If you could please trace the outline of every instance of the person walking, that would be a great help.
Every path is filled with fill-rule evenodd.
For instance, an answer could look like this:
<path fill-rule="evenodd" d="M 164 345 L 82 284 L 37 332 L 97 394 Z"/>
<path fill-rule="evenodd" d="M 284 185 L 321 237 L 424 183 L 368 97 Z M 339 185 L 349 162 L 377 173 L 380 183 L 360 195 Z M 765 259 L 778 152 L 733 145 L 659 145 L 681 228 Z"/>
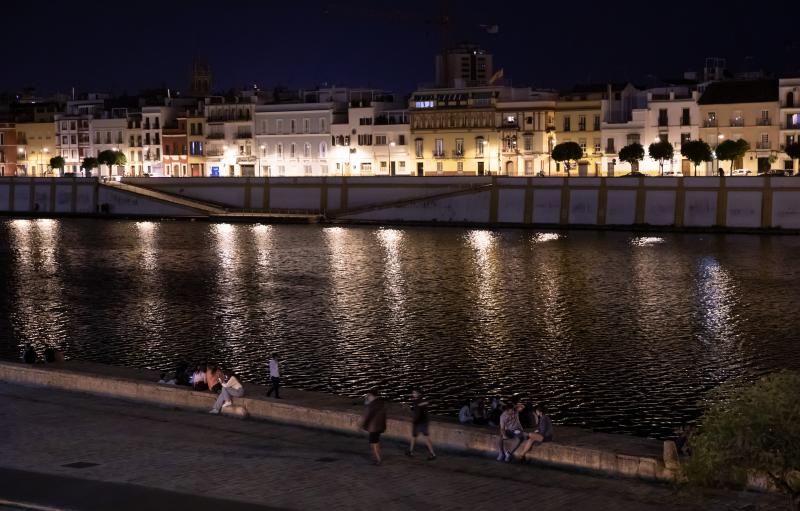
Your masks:
<path fill-rule="evenodd" d="M 367 393 L 365 402 L 367 409 L 361 423 L 361 428 L 368 432 L 371 451 L 374 458 L 373 463 L 376 465 L 380 465 L 382 461 L 380 443 L 380 436 L 386 429 L 386 410 L 384 401 L 379 398 L 378 390 L 372 390 Z"/>
<path fill-rule="evenodd" d="M 429 422 L 428 403 L 423 397 L 420 391 L 414 389 L 411 394 L 412 400 L 411 406 L 412 414 L 412 434 L 409 447 L 406 453 L 408 457 L 413 455 L 417 436 L 422 434 L 428 450 L 428 460 L 435 460 L 436 457 L 429 434 Z"/>
<path fill-rule="evenodd" d="M 242 397 L 244 394 L 244 388 L 235 374 L 231 374 L 227 379 L 223 378 L 220 378 L 220 383 L 222 387 L 221 391 L 214 405 L 210 411 L 213 414 L 219 414 L 222 408 L 232 405 L 232 397 Z"/>
<path fill-rule="evenodd" d="M 274 391 L 276 399 L 281 399 L 279 395 L 280 379 L 279 362 L 277 353 L 272 353 L 269 362 L 269 370 L 270 376 L 271 386 L 267 393 L 268 398 Z"/>

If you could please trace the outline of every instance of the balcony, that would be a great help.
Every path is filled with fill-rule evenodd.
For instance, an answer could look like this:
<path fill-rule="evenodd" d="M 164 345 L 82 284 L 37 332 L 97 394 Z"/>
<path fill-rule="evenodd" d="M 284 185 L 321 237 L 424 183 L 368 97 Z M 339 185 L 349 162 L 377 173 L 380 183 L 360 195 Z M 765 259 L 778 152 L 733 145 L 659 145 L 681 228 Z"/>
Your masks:
<path fill-rule="evenodd" d="M 501 126 L 503 129 L 520 130 L 518 122 L 514 121 L 503 121 L 503 122 Z"/>
<path fill-rule="evenodd" d="M 691 123 L 691 121 L 689 117 L 682 117 L 680 123 L 681 126 L 689 126 Z"/>
<path fill-rule="evenodd" d="M 661 127 L 667 127 L 669 126 L 668 119 L 666 118 L 659 118 L 658 121 L 658 126 Z"/>
<path fill-rule="evenodd" d="M 454 150 L 453 152 L 452 150 L 452 158 L 455 159 L 462 159 L 464 158 L 464 154 L 463 150 L 461 151 Z"/>
<path fill-rule="evenodd" d="M 757 119 L 756 124 L 758 126 L 768 126 L 772 125 L 771 118 L 763 118 L 763 117 Z"/>
<path fill-rule="evenodd" d="M 756 149 L 759 150 L 771 150 L 771 146 L 770 142 L 758 142 L 756 145 Z"/>
<path fill-rule="evenodd" d="M 252 133 L 248 131 L 241 131 L 236 134 L 236 139 L 252 139 L 253 137 Z"/>
<path fill-rule="evenodd" d="M 788 130 L 800 130 L 800 123 L 787 123 L 783 125 L 782 124 L 781 129 Z"/>
<path fill-rule="evenodd" d="M 207 136 L 208 139 L 213 140 L 218 140 L 223 139 L 225 138 L 224 133 L 209 133 Z"/>
<path fill-rule="evenodd" d="M 744 126 L 744 122 L 743 118 L 739 117 L 735 118 L 730 119 L 730 126 L 733 127 L 742 127 Z"/>
<path fill-rule="evenodd" d="M 614 146 L 607 146 L 605 149 L 605 153 L 608 154 L 616 154 L 616 151 Z"/>
<path fill-rule="evenodd" d="M 446 155 L 444 151 L 440 152 L 434 152 L 433 154 L 433 158 L 438 159 L 443 159 L 447 156 Z"/>
<path fill-rule="evenodd" d="M 718 127 L 718 123 L 716 119 L 707 119 L 703 121 L 703 127 L 706 128 L 714 128 Z"/>

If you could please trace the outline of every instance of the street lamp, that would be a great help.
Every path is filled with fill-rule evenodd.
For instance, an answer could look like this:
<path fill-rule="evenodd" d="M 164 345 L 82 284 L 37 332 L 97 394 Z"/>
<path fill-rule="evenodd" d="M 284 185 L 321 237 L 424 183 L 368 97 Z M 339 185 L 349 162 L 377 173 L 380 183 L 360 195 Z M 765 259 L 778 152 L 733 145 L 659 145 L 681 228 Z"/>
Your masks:
<path fill-rule="evenodd" d="M 394 171 L 392 167 L 391 148 L 395 146 L 397 144 L 393 141 L 389 143 L 388 151 L 389 151 L 389 173 L 390 177 L 395 175 Z"/>

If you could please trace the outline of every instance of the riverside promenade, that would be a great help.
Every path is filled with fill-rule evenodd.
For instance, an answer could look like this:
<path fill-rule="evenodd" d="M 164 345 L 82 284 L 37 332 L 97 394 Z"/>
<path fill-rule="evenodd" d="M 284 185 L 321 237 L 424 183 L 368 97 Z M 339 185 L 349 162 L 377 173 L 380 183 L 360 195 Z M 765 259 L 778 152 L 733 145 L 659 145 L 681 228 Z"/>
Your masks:
<path fill-rule="evenodd" d="M 334 508 L 357 509 L 378 506 L 388 509 L 454 509 L 501 506 L 505 508 L 650 510 L 671 509 L 775 509 L 780 503 L 776 496 L 753 493 L 713 492 L 702 495 L 636 479 L 607 478 L 539 467 L 499 463 L 489 457 L 454 451 L 440 451 L 440 459 L 427 463 L 422 455 L 408 459 L 402 453 L 405 444 L 386 442 L 384 466 L 371 467 L 365 438 L 265 421 L 247 420 L 65 391 L 41 384 L 37 387 L 7 383 L 0 387 L 0 423 L 5 441 L 0 444 L 0 506 L 23 502 L 31 509 L 43 506 L 58 509 L 220 509 L 313 509 Z M 103 371 L 117 375 L 139 371 L 74 363 L 73 370 L 30 368 L 16 364 L 3 364 L 5 376 L 9 367 L 32 371 L 84 373 L 91 366 L 96 376 Z M 316 397 L 288 389 L 283 403 Z M 114 386 L 110 374 L 107 390 Z M 329 396 L 318 396 L 321 405 Z"/>

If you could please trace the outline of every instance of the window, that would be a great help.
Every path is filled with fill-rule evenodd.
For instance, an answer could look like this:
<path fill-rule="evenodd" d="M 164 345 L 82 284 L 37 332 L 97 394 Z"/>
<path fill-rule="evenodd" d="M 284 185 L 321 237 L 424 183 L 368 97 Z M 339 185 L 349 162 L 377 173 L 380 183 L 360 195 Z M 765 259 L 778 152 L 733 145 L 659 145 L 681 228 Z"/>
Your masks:
<path fill-rule="evenodd" d="M 423 157 L 423 139 L 416 139 L 415 142 L 415 155 L 418 159 Z"/>
<path fill-rule="evenodd" d="M 0 145 L 5 145 L 4 142 L 4 133 L 0 133 Z"/>
<path fill-rule="evenodd" d="M 310 156 L 310 144 L 305 142 L 303 150 L 303 155 L 305 158 L 309 158 Z"/>
<path fill-rule="evenodd" d="M 369 162 L 364 162 L 360 164 L 360 170 L 362 174 L 371 174 L 372 172 L 371 163 Z"/>
<path fill-rule="evenodd" d="M 291 119 L 290 122 L 290 133 L 296 133 L 296 121 L 295 119 Z"/>
<path fill-rule="evenodd" d="M 156 159 L 161 159 L 161 149 L 160 147 L 156 147 Z"/>
<path fill-rule="evenodd" d="M 277 158 L 283 158 L 284 155 L 283 150 L 283 145 L 282 143 L 278 143 L 277 145 L 276 143 L 276 151 L 275 153 Z"/>
<path fill-rule="evenodd" d="M 296 145 L 295 143 L 291 143 L 290 146 L 290 152 L 289 154 L 290 158 L 294 158 L 296 155 Z"/>
<path fill-rule="evenodd" d="M 437 162 L 436 165 L 437 172 L 441 173 L 442 171 L 443 173 L 443 162 Z"/>
<path fill-rule="evenodd" d="M 611 154 L 616 153 L 615 147 L 614 140 L 613 138 L 608 138 L 607 140 L 606 153 L 610 153 Z"/>
<path fill-rule="evenodd" d="M 370 134 L 366 134 L 362 135 L 358 135 L 358 145 L 365 146 L 371 146 L 373 142 L 373 136 Z"/>
<path fill-rule="evenodd" d="M 594 131 L 600 131 L 600 115 L 594 115 L 593 128 Z"/>
<path fill-rule="evenodd" d="M 434 108 L 435 106 L 435 102 L 431 100 L 418 100 L 416 101 L 415 102 L 415 108 L 422 109 L 430 108 Z"/>
<path fill-rule="evenodd" d="M 303 119 L 303 132 L 305 133 L 309 133 L 310 131 L 310 119 Z"/>
<path fill-rule="evenodd" d="M 666 132 L 660 132 L 658 138 L 659 142 L 669 142 L 669 134 Z"/>
<path fill-rule="evenodd" d="M 527 151 L 532 151 L 533 149 L 533 136 L 529 134 L 525 134 L 523 138 L 524 144 L 524 150 Z"/>
<path fill-rule="evenodd" d="M 460 138 L 455 140 L 455 152 L 456 156 L 463 156 L 464 152 L 464 140 Z"/>
<path fill-rule="evenodd" d="M 363 126 L 372 125 L 372 121 L 373 121 L 371 117 L 364 117 L 359 119 L 359 124 Z"/>
<path fill-rule="evenodd" d="M 587 140 L 584 138 L 580 138 L 579 140 L 579 144 L 583 153 L 585 154 L 586 152 L 586 146 Z"/>
<path fill-rule="evenodd" d="M 283 119 L 277 119 L 276 122 L 276 133 L 283 133 L 284 128 Z"/>
<path fill-rule="evenodd" d="M 312 175 L 312 166 L 310 165 L 304 165 L 304 173 L 307 177 L 308 176 Z"/>
<path fill-rule="evenodd" d="M 681 133 L 680 137 L 680 141 L 681 145 L 682 145 L 690 140 L 690 133 Z"/>
<path fill-rule="evenodd" d="M 526 175 L 530 175 L 533 174 L 533 161 L 531 160 L 525 160 L 524 164 L 525 172 Z"/>
<path fill-rule="evenodd" d="M 444 147 L 444 140 L 440 138 L 436 138 L 435 141 L 434 157 L 443 157 L 445 152 Z"/>
<path fill-rule="evenodd" d="M 384 135 L 376 135 L 375 138 L 375 145 L 387 145 L 387 137 Z"/>
<path fill-rule="evenodd" d="M 170 154 L 170 149 L 171 149 L 170 145 L 165 145 L 164 148 L 164 154 L 165 156 L 169 156 Z"/>
<path fill-rule="evenodd" d="M 322 158 L 326 158 L 327 156 L 327 145 L 325 142 L 321 142 L 319 146 L 319 157 Z"/>
<path fill-rule="evenodd" d="M 475 141 L 476 145 L 476 157 L 480 157 L 484 156 L 485 142 L 485 141 L 484 137 L 476 137 Z"/>
<path fill-rule="evenodd" d="M 639 134 L 628 134 L 627 137 L 627 145 L 629 145 L 640 142 L 640 138 Z"/>
<path fill-rule="evenodd" d="M 578 118 L 578 130 L 581 131 L 586 131 L 586 116 L 584 115 L 579 115 Z"/>
<path fill-rule="evenodd" d="M 667 109 L 659 109 L 658 122 L 658 126 L 668 126 L 668 113 Z"/>
<path fill-rule="evenodd" d="M 398 145 L 406 145 L 406 138 L 404 134 L 400 134 L 399 136 L 398 134 Z"/>
<path fill-rule="evenodd" d="M 690 109 L 688 108 L 683 108 L 682 111 L 681 120 L 681 124 L 682 126 L 686 126 L 690 125 Z"/>
<path fill-rule="evenodd" d="M 594 138 L 593 141 L 593 149 L 595 154 L 597 154 L 601 153 L 601 139 L 599 138 Z"/>
<path fill-rule="evenodd" d="M 563 131 L 568 132 L 570 131 L 571 125 L 570 127 L 571 119 L 569 116 L 565 116 L 563 120 Z"/>
<path fill-rule="evenodd" d="M 770 148 L 770 144 L 769 137 L 768 133 L 762 133 L 760 136 L 760 141 L 758 147 L 760 149 L 768 149 Z"/>
<path fill-rule="evenodd" d="M 459 173 L 463 173 L 463 168 L 464 162 L 462 161 L 458 161 L 457 164 L 457 172 Z"/>

